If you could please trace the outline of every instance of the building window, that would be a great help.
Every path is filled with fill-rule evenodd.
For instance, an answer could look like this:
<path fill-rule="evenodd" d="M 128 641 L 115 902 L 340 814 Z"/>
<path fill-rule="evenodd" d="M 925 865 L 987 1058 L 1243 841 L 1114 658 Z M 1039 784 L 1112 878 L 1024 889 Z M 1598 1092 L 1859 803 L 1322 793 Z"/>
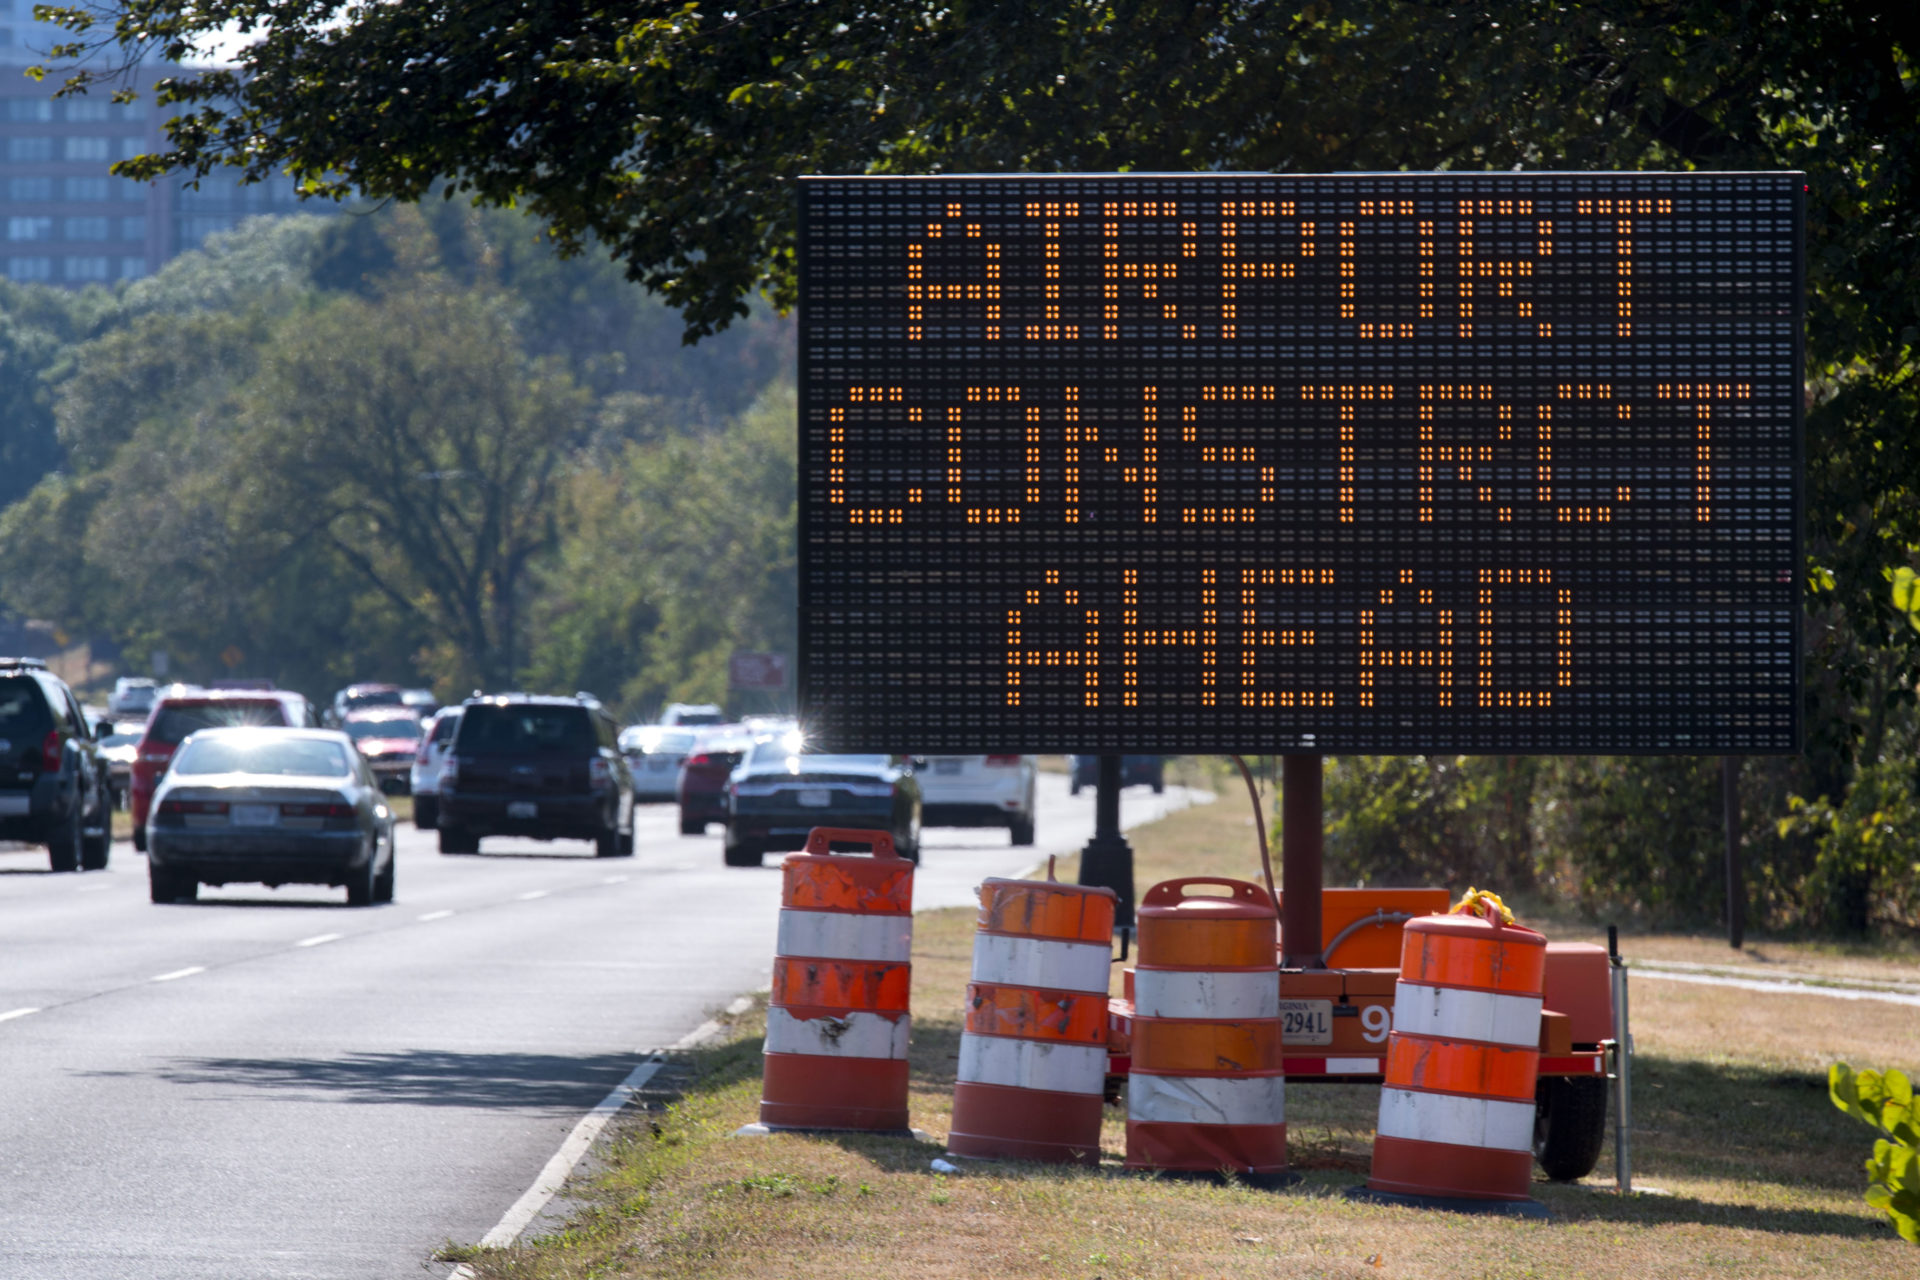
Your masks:
<path fill-rule="evenodd" d="M 104 121 L 109 118 L 111 104 L 104 100 L 90 100 L 81 99 L 66 101 L 64 114 L 66 121 L 73 123 L 87 123 Z"/>
<path fill-rule="evenodd" d="M 146 258 L 142 256 L 123 256 L 120 260 L 120 269 L 119 274 L 122 279 L 131 279 L 143 277 L 147 274 Z"/>
<path fill-rule="evenodd" d="M 122 199 L 132 201 L 145 201 L 149 189 L 148 186 L 123 180 L 118 185 L 120 195 Z"/>
<path fill-rule="evenodd" d="M 125 136 L 120 139 L 120 158 L 124 160 L 135 158 L 145 153 L 146 149 L 146 139 L 141 136 Z"/>
<path fill-rule="evenodd" d="M 108 160 L 110 151 L 110 139 L 103 137 L 78 136 L 63 139 L 63 159 L 68 162 L 102 162 Z"/>
<path fill-rule="evenodd" d="M 7 196 L 9 200 L 18 202 L 51 201 L 53 197 L 52 179 L 47 177 L 34 177 L 30 178 L 10 178 L 7 183 Z"/>
<path fill-rule="evenodd" d="M 52 139 L 45 137 L 15 137 L 7 139 L 7 158 L 9 162 L 20 163 L 46 162 L 51 160 L 53 155 Z"/>
<path fill-rule="evenodd" d="M 52 259 L 48 257 L 24 257 L 16 256 L 7 258 L 7 274 L 11 279 L 19 281 L 43 281 L 52 279 Z"/>
<path fill-rule="evenodd" d="M 120 121 L 139 122 L 146 120 L 147 108 L 143 103 L 136 101 L 116 104 L 117 117 Z"/>
<path fill-rule="evenodd" d="M 13 98 L 6 101 L 6 119 L 11 122 L 22 123 L 35 123 L 50 122 L 52 118 L 52 102 L 41 99 Z"/>
<path fill-rule="evenodd" d="M 52 239 L 52 219 L 48 217 L 9 217 L 7 221 L 7 240 L 12 241 L 31 241 Z"/>
<path fill-rule="evenodd" d="M 110 277 L 109 259 L 103 256 L 77 256 L 64 259 L 64 279 L 71 281 L 104 281 Z"/>
<path fill-rule="evenodd" d="M 136 242 L 144 241 L 146 234 L 146 220 L 144 216 L 138 215 L 120 218 L 121 234 L 120 238 L 124 241 Z"/>
<path fill-rule="evenodd" d="M 182 251 L 198 247 L 202 241 L 211 235 L 232 229 L 239 220 L 234 217 L 198 215 L 180 218 L 179 223 L 180 247 Z"/>
<path fill-rule="evenodd" d="M 64 199 L 77 202 L 104 201 L 109 198 L 110 186 L 110 179 L 105 177 L 89 177 L 85 178 L 65 178 L 62 184 Z"/>
<path fill-rule="evenodd" d="M 99 241 L 108 239 L 108 219 L 104 217 L 70 217 L 63 220 L 63 238 L 68 241 Z"/>
<path fill-rule="evenodd" d="M 8 48 L 12 46 L 13 42 L 13 33 L 11 28 L 0 27 L 0 48 Z M 6 12 L 5 8 L 0 8 L 0 12 Z M 0 0 L 0 4 L 4 1 Z"/>

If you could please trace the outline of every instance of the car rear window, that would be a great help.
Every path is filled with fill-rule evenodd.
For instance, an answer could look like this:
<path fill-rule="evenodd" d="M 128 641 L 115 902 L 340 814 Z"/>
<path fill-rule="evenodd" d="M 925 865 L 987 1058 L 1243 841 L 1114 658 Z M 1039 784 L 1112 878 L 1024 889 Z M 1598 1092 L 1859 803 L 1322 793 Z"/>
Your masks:
<path fill-rule="evenodd" d="M 288 776 L 341 777 L 351 772 L 346 752 L 338 742 L 314 739 L 251 740 L 253 735 L 241 735 L 249 741 L 222 737 L 192 742 L 171 765 L 171 773 L 183 776 L 246 773 Z"/>
<path fill-rule="evenodd" d="M 29 742 L 37 746 L 53 726 L 44 695 L 38 682 L 28 676 L 0 677 L 0 739 L 6 739 L 14 743 Z"/>
<path fill-rule="evenodd" d="M 344 698 L 343 707 L 348 710 L 374 707 L 404 705 L 403 693 L 399 690 L 365 692 L 349 695 Z"/>
<path fill-rule="evenodd" d="M 432 736 L 432 741 L 437 744 L 443 744 L 448 742 L 454 737 L 462 717 L 457 714 L 442 715 L 437 721 Z"/>
<path fill-rule="evenodd" d="M 422 727 L 418 719 L 396 717 L 391 719 L 349 721 L 344 724 L 343 729 L 357 741 L 369 739 L 403 739 L 417 740 L 422 737 Z"/>
<path fill-rule="evenodd" d="M 264 702 L 228 702 L 162 706 L 147 730 L 147 736 L 152 742 L 169 745 L 177 744 L 194 731 L 205 728 L 239 726 L 281 726 L 286 724 L 284 709 L 278 701 Z"/>
<path fill-rule="evenodd" d="M 599 742 L 586 708 L 577 706 L 521 705 L 497 706 L 473 706 L 464 710 L 455 748 L 460 755 L 515 755 L 548 752 L 595 753 Z"/>

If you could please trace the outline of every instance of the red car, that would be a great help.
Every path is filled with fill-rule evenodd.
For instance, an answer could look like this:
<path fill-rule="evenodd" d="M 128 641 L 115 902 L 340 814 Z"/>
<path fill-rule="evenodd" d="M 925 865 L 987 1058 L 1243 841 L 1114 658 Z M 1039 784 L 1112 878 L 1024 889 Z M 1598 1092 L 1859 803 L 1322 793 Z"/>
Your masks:
<path fill-rule="evenodd" d="M 133 838 L 136 849 L 145 852 L 148 814 L 152 796 L 180 741 L 197 729 L 220 726 L 264 725 L 306 728 L 317 725 L 311 705 L 302 695 L 288 691 L 213 691 L 196 689 L 163 694 L 157 701 L 136 747 L 130 770 L 129 807 L 134 826 Z"/>
<path fill-rule="evenodd" d="M 379 706 L 350 711 L 344 717 L 341 727 L 353 740 L 360 753 L 366 758 L 383 791 L 392 794 L 408 792 L 411 766 L 422 741 L 424 729 L 414 706 Z"/>
<path fill-rule="evenodd" d="M 730 774 L 754 743 L 755 735 L 740 724 L 702 728 L 680 771 L 677 787 L 681 834 L 702 835 L 710 822 L 725 822 L 728 816 L 727 783 Z"/>

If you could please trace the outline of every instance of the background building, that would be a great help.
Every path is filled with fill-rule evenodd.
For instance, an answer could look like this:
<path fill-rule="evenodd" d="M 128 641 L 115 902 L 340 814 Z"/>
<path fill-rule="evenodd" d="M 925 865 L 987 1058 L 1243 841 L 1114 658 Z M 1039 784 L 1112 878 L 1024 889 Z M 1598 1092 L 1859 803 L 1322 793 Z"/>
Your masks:
<path fill-rule="evenodd" d="M 292 212 L 300 206 L 292 179 L 278 178 L 248 187 L 218 173 L 207 177 L 196 192 L 179 176 L 145 186 L 109 174 L 111 163 L 160 148 L 168 109 L 157 108 L 145 86 L 172 69 L 160 66 L 142 68 L 135 81 L 144 90 L 138 102 L 112 104 L 103 90 L 84 98 L 54 99 L 55 76 L 37 84 L 23 73 L 66 33 L 31 18 L 31 0 L 0 0 L 0 273 L 11 279 L 75 287 L 149 275 L 167 260 L 251 216 Z"/>

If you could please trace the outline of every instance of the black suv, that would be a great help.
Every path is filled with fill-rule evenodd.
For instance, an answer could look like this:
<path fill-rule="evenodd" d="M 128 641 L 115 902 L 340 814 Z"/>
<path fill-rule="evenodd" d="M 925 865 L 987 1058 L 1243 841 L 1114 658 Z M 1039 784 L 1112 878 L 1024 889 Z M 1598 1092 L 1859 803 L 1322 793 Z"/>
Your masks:
<path fill-rule="evenodd" d="M 512 835 L 540 839 L 581 838 L 594 840 L 600 857 L 631 856 L 634 848 L 633 784 L 629 768 L 617 744 L 618 727 L 597 701 L 585 696 L 563 697 L 508 694 L 467 700 L 440 779 L 438 826 L 441 853 L 477 853 L 479 840 L 486 835 Z"/>
<path fill-rule="evenodd" d="M 47 845 L 53 872 L 105 869 L 110 854 L 112 795 L 107 763 L 100 757 L 94 733 L 69 687 L 35 658 L 0 658 L 0 838 Z"/>

